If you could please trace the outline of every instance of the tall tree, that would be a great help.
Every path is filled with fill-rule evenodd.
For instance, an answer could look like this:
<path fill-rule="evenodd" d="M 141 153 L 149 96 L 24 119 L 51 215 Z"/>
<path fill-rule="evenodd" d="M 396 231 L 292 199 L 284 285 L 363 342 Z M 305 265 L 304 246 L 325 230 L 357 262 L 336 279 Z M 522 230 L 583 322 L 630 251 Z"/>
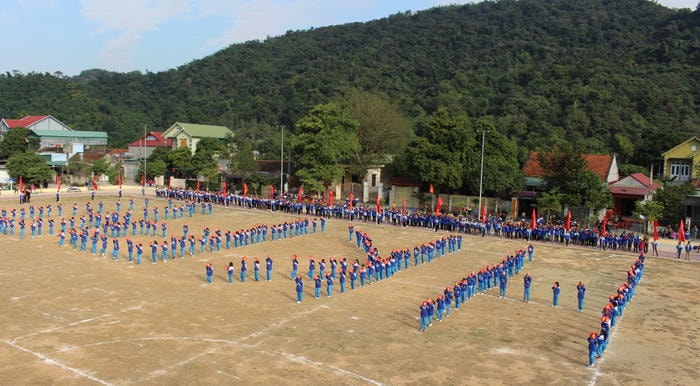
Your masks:
<path fill-rule="evenodd" d="M 30 144 L 35 141 L 29 138 L 30 131 L 28 129 L 21 127 L 17 127 L 8 131 L 4 134 L 3 139 L 0 143 L 0 158 L 8 158 L 17 153 L 23 153 L 33 148 Z"/>
<path fill-rule="evenodd" d="M 551 191 L 556 188 L 563 196 L 562 203 L 568 206 L 587 206 L 596 210 L 609 205 L 609 197 L 606 193 L 605 185 L 601 181 L 598 175 L 588 169 L 588 165 L 580 149 L 574 149 L 570 147 L 563 149 L 556 146 L 551 152 L 540 152 L 539 157 L 539 162 L 544 173 L 545 191 Z"/>
<path fill-rule="evenodd" d="M 388 155 L 400 154 L 405 148 L 413 133 L 410 120 L 402 113 L 398 105 L 390 100 L 387 96 L 376 91 L 370 92 L 355 88 L 348 91 L 343 95 L 343 103 L 347 108 L 348 114 L 359 123 L 355 128 L 355 134 L 359 140 L 360 146 L 353 156 L 352 165 L 352 170 L 355 175 L 364 176 L 370 167 L 386 163 Z"/>
<path fill-rule="evenodd" d="M 30 183 L 38 185 L 50 180 L 54 172 L 46 165 L 44 158 L 33 152 L 26 152 L 24 153 L 16 153 L 9 158 L 7 165 L 8 173 L 11 177 L 16 179 L 22 176 L 24 183 Z"/>
<path fill-rule="evenodd" d="M 679 185 L 672 185 L 668 183 L 664 184 L 661 188 L 656 190 L 654 194 L 654 200 L 663 206 L 662 216 L 658 219 L 669 224 L 676 224 L 679 219 L 685 217 L 686 213 L 682 212 L 683 203 L 687 196 L 695 190 L 690 183 L 686 182 Z"/>
<path fill-rule="evenodd" d="M 336 104 L 330 103 L 315 106 L 308 115 L 301 118 L 297 123 L 297 136 L 294 154 L 299 154 L 296 158 L 299 168 L 296 173 L 307 191 L 312 192 L 322 192 L 332 183 L 338 181 L 343 175 L 345 167 L 360 147 L 359 141 L 354 134 L 358 122 L 352 119 Z"/>
<path fill-rule="evenodd" d="M 402 159 L 408 165 L 408 169 L 413 171 L 416 177 L 423 182 L 432 184 L 438 188 L 442 187 L 452 190 L 460 189 L 466 171 L 468 159 L 468 150 L 474 147 L 475 142 L 473 134 L 469 132 L 467 120 L 461 117 L 452 117 L 445 108 L 440 108 L 420 131 L 417 137 L 409 143 Z M 474 168 L 473 159 L 470 166 Z"/>

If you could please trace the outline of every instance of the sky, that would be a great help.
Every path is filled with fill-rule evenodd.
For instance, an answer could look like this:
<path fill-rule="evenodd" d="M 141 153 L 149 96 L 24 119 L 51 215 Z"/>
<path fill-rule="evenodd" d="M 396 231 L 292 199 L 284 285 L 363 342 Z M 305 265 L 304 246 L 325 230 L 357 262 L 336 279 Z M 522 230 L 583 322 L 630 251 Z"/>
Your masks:
<path fill-rule="evenodd" d="M 436 6 L 474 2 L 479 0 L 37 0 L 3 0 L 0 6 L 0 34 L 4 53 L 0 62 L 0 73 L 15 72 L 61 73 L 67 76 L 74 76 L 84 70 L 96 68 L 119 72 L 158 72 L 181 66 L 214 53 L 232 44 L 282 35 L 288 30 L 303 30 L 352 22 L 362 22 L 385 17 L 398 12 L 423 10 Z M 673 8 L 689 8 L 693 11 L 700 0 L 657 0 L 660 4 Z"/>

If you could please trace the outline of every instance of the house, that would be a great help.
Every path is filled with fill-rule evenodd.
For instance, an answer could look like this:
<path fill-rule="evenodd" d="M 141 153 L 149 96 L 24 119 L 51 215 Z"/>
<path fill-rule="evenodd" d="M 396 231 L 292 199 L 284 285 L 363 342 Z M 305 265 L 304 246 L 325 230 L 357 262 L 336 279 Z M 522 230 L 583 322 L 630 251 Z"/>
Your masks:
<path fill-rule="evenodd" d="M 615 216 L 631 216 L 635 208 L 635 202 L 640 201 L 647 201 L 652 199 L 653 194 L 660 186 L 652 181 L 651 178 L 641 173 L 634 173 L 609 185 L 608 188 L 613 198 L 613 207 L 612 211 Z"/>
<path fill-rule="evenodd" d="M 135 141 L 128 144 L 127 153 L 133 158 L 140 158 L 138 159 L 148 158 L 153 152 L 155 148 L 163 146 L 171 148 L 173 147 L 173 139 L 164 137 L 162 132 L 150 131 L 142 137 Z"/>
<path fill-rule="evenodd" d="M 525 177 L 525 183 L 526 191 L 514 193 L 511 199 L 511 213 L 529 213 L 531 208 L 538 196 L 538 191 L 544 184 L 544 172 L 539 160 L 539 153 L 532 151 L 529 156 L 523 167 L 523 173 Z M 584 154 L 583 157 L 586 162 L 588 170 L 592 171 L 599 177 L 601 182 L 608 184 L 615 182 L 619 179 L 619 173 L 617 160 L 615 155 Z"/>
<path fill-rule="evenodd" d="M 49 166 L 64 166 L 68 160 L 76 153 L 105 151 L 107 145 L 108 137 L 106 132 L 74 130 L 50 115 L 35 115 L 17 119 L 1 119 L 0 124 L 0 136 L 13 128 L 24 127 L 31 131 L 28 137 L 39 139 L 39 154 L 46 158 Z"/>
<path fill-rule="evenodd" d="M 663 176 L 669 180 L 682 181 L 688 181 L 692 179 L 700 178 L 700 168 L 693 167 L 700 162 L 700 152 L 697 151 L 700 149 L 700 139 L 697 137 L 692 137 L 662 154 L 663 160 Z"/>
<path fill-rule="evenodd" d="M 176 149 L 182 147 L 188 147 L 194 155 L 198 142 L 203 138 L 215 138 L 223 141 L 229 136 L 233 136 L 233 132 L 224 126 L 205 125 L 197 124 L 176 122 L 163 133 L 163 138 L 171 140 L 171 148 Z"/>

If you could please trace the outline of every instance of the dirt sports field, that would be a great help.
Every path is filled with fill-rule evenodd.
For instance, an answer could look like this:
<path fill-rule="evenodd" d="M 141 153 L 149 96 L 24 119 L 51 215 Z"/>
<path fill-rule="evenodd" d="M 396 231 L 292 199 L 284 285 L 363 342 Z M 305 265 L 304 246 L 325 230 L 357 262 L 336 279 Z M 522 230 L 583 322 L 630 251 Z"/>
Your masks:
<path fill-rule="evenodd" d="M 124 242 L 119 262 L 106 257 L 78 253 L 67 246 L 59 250 L 56 237 L 0 236 L 0 384 L 115 384 L 217 385 L 222 384 L 403 384 L 458 385 L 480 384 L 575 385 L 685 385 L 698 384 L 700 299 L 698 292 L 699 263 L 672 259 L 673 243 L 661 244 L 662 258 L 648 258 L 644 278 L 613 333 L 606 353 L 593 368 L 587 368 L 587 334 L 599 330 L 600 311 L 609 296 L 623 280 L 636 255 L 535 243 L 535 261 L 524 266 L 534 277 L 531 303 L 522 303 L 522 273 L 510 280 L 506 299 L 499 299 L 496 290 L 470 300 L 448 318 L 419 333 L 418 306 L 425 297 L 433 297 L 464 274 L 501 260 L 504 255 L 524 246 L 524 242 L 465 236 L 463 251 L 395 274 L 391 279 L 351 291 L 341 295 L 337 282 L 332 298 L 313 299 L 313 284 L 305 279 L 304 301 L 297 305 L 290 273 L 290 255 L 300 255 L 300 273 L 305 276 L 308 256 L 364 259 L 359 249 L 348 243 L 347 221 L 329 220 L 326 232 L 201 255 L 163 263 L 151 264 L 149 250 L 145 249 L 143 265 L 128 264 Z M 197 236 L 205 226 L 231 230 L 295 219 L 279 213 L 216 207 L 213 217 L 201 215 L 169 221 L 169 232 L 180 233 L 184 221 Z M 383 255 L 393 248 L 409 248 L 437 237 L 436 232 L 355 222 L 370 235 Z M 251 270 L 245 283 L 226 284 L 225 264 L 233 260 L 238 270 L 242 255 L 263 259 L 268 254 L 274 259 L 273 281 L 253 282 Z M 586 309 L 577 313 L 575 286 L 580 279 L 587 284 Z M 63 194 L 64 217 L 74 201 L 83 211 L 87 194 Z M 551 284 L 558 280 L 563 287 L 559 309 L 551 308 Z M 106 210 L 113 210 L 116 193 L 100 189 L 96 201 L 103 200 Z M 53 202 L 53 191 L 33 196 L 34 206 Z M 214 263 L 214 284 L 205 285 L 204 263 Z M 0 207 L 16 208 L 20 205 L 3 191 Z M 144 200 L 136 197 L 135 216 L 141 218 Z M 164 205 L 151 196 L 152 207 Z M 151 239 L 137 236 L 144 244 Z"/>

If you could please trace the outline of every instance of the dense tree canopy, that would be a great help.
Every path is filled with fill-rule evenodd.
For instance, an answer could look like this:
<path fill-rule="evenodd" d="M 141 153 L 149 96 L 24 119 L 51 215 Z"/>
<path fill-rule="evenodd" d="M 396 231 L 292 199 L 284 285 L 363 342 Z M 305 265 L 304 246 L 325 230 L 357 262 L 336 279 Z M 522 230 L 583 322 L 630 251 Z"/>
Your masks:
<path fill-rule="evenodd" d="M 30 151 L 28 152 L 20 153 L 16 153 L 9 158 L 7 165 L 8 174 L 12 178 L 17 179 L 21 176 L 25 184 L 34 184 L 39 185 L 47 181 L 50 181 L 53 174 L 53 172 L 46 164 L 44 158 L 34 152 Z"/>

